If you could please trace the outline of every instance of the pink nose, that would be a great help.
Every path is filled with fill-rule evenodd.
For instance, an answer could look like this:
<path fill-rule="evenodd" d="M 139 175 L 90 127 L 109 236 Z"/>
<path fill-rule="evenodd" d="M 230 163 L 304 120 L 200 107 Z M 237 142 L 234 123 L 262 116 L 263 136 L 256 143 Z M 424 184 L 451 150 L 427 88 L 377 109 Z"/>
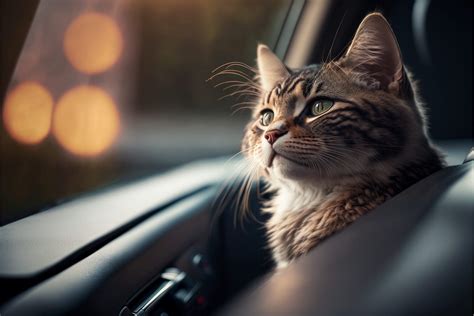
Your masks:
<path fill-rule="evenodd" d="M 276 142 L 277 139 L 287 133 L 287 131 L 282 131 L 277 129 L 273 129 L 266 132 L 264 136 L 267 141 L 272 145 Z"/>

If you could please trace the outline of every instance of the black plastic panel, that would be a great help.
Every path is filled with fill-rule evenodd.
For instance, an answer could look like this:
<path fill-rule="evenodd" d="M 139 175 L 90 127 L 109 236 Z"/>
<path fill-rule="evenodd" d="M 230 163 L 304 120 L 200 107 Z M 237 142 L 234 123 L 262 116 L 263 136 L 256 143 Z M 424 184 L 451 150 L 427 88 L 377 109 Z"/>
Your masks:
<path fill-rule="evenodd" d="M 210 161 L 206 163 L 196 163 L 165 174 L 152 177 L 68 202 L 43 212 L 17 221 L 0 228 L 0 248 L 2 252 L 0 259 L 0 278 L 27 278 L 43 272 L 57 264 L 67 257 L 117 229 L 145 215 L 155 212 L 169 204 L 194 192 L 221 180 L 223 170 L 222 165 Z"/>
<path fill-rule="evenodd" d="M 215 195 L 216 189 L 211 188 L 183 200 L 154 215 L 148 219 L 62 272 L 21 294 L 0 308 L 0 315 L 117 315 L 130 298 L 158 275 L 161 271 L 201 238 L 205 238 L 209 222 L 209 210 Z"/>
<path fill-rule="evenodd" d="M 107 243 L 149 217 L 182 199 L 216 184 L 221 181 L 227 166 L 221 158 L 190 164 L 169 172 L 91 194 L 65 203 L 34 215 L 9 224 L 0 228 L 0 282 L 10 290 L 0 297 L 0 304 L 20 292 L 59 272 L 92 253 Z"/>

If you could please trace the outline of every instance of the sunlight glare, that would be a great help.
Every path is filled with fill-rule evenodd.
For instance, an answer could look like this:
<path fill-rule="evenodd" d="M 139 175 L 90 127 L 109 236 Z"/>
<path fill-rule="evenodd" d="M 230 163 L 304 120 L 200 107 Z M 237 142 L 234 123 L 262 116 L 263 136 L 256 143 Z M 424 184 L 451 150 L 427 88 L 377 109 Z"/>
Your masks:
<path fill-rule="evenodd" d="M 70 24 L 65 33 L 64 40 L 64 51 L 66 56 L 69 61 L 77 70 L 87 74 L 97 74 L 105 71 L 115 64 L 122 53 L 123 43 L 122 35 L 116 22 L 110 17 L 103 14 L 91 12 L 83 14 L 77 18 Z"/>
<path fill-rule="evenodd" d="M 59 100 L 57 104 L 53 119 L 53 134 L 61 145 L 71 153 L 82 156 L 94 156 L 100 154 L 112 145 L 118 134 L 120 126 L 120 118 L 115 104 L 110 95 L 98 87 L 81 85 L 66 92 Z"/>
<path fill-rule="evenodd" d="M 19 142 L 26 144 L 36 144 L 42 141 L 48 135 L 51 124 L 51 119 L 53 108 L 53 99 L 49 91 L 38 82 L 28 81 L 20 84 L 10 91 L 6 98 L 3 110 L 3 118 L 6 129 L 12 137 Z"/>

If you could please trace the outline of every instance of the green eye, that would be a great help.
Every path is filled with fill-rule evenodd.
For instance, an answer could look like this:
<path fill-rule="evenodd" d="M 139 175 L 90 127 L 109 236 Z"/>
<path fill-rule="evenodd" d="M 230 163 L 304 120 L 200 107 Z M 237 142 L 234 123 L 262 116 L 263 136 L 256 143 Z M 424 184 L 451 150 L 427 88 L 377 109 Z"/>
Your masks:
<path fill-rule="evenodd" d="M 322 114 L 327 111 L 333 106 L 334 102 L 331 100 L 318 100 L 312 105 L 311 110 L 311 115 L 313 116 L 317 116 Z"/>
<path fill-rule="evenodd" d="M 269 124 L 273 121 L 274 115 L 274 114 L 272 110 L 263 110 L 260 116 L 260 123 L 262 126 L 266 126 L 271 125 Z"/>

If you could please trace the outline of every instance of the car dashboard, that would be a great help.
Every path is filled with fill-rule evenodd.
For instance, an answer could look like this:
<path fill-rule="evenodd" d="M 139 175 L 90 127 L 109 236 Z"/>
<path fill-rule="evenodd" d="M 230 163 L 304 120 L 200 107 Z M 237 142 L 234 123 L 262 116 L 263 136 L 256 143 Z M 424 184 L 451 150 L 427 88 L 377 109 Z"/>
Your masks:
<path fill-rule="evenodd" d="M 275 271 L 268 249 L 265 245 L 264 223 L 268 216 L 259 212 L 259 205 L 266 196 L 258 197 L 256 185 L 251 195 L 251 206 L 258 220 L 249 219 L 244 223 L 235 223 L 235 204 L 229 203 L 219 210 L 216 202 L 223 193 L 222 187 L 235 165 L 226 159 L 216 159 L 190 164 L 175 170 L 84 196 L 0 228 L 0 245 L 3 251 L 0 261 L 1 286 L 11 294 L 2 297 L 0 315 L 161 315 L 206 315 L 212 313 L 224 315 L 337 315 L 350 313 L 370 315 L 429 315 L 469 312 L 472 292 L 472 223 L 474 176 L 472 156 L 463 163 L 459 162 L 459 144 L 452 150 L 446 146 L 451 165 L 415 184 L 324 242 L 306 256 L 284 269 Z M 470 146 L 470 142 L 465 142 L 463 148 Z"/>

